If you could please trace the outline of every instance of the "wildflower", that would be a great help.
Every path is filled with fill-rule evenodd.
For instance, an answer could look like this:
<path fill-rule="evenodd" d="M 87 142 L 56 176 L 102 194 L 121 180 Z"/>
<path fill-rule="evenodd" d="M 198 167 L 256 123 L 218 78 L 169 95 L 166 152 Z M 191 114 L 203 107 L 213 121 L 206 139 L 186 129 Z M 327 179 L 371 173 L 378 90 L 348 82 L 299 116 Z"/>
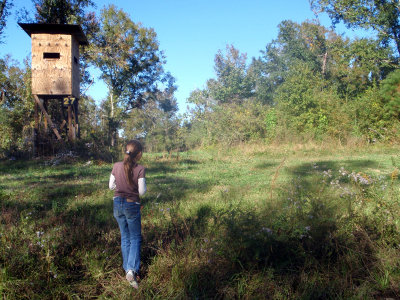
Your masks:
<path fill-rule="evenodd" d="M 304 228 L 307 232 L 310 231 L 311 227 L 310 226 L 307 226 Z"/>
<path fill-rule="evenodd" d="M 324 177 L 328 177 L 331 178 L 332 176 L 332 172 L 330 169 L 326 171 L 323 171 L 323 175 Z"/>
<path fill-rule="evenodd" d="M 367 175 L 360 172 L 358 173 L 352 172 L 352 173 L 348 175 L 355 183 L 359 183 L 362 185 L 369 185 L 373 183 L 373 182 L 372 178 Z"/>
<path fill-rule="evenodd" d="M 343 176 L 347 176 L 348 175 L 348 171 L 345 170 L 344 167 L 342 167 L 339 169 L 339 173 Z"/>
<path fill-rule="evenodd" d="M 330 183 L 331 185 L 335 185 L 338 186 L 339 184 L 339 180 L 334 180 L 336 181 L 332 180 Z"/>
<path fill-rule="evenodd" d="M 341 198 L 343 198 L 347 196 L 354 196 L 355 194 L 347 187 L 343 187 L 342 189 L 342 193 L 340 195 Z"/>

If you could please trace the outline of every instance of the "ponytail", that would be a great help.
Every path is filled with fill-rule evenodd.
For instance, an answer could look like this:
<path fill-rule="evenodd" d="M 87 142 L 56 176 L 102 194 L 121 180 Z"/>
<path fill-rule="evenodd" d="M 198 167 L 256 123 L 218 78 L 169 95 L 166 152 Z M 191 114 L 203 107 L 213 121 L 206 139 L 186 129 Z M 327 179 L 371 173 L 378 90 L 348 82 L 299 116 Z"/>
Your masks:
<path fill-rule="evenodd" d="M 123 161 L 124 166 L 125 176 L 129 185 L 134 185 L 133 178 L 133 169 L 136 165 L 137 161 L 136 161 L 138 156 L 143 150 L 143 148 L 140 142 L 136 140 L 132 140 L 127 143 L 127 144 L 125 148 L 124 160 Z"/>

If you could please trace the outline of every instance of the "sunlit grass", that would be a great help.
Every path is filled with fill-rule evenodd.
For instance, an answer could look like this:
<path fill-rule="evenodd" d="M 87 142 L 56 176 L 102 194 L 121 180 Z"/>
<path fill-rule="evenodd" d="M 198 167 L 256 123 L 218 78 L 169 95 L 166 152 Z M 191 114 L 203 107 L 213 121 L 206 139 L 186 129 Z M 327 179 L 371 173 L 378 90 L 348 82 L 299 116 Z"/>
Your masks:
<path fill-rule="evenodd" d="M 327 147 L 293 145 L 282 147 L 259 145 L 244 145 L 232 149 L 212 148 L 177 154 L 146 153 L 142 162 L 147 168 L 148 191 L 142 202 L 143 243 L 141 289 L 134 293 L 124 279 L 119 246 L 119 232 L 112 214 L 112 192 L 108 190 L 108 178 L 112 165 L 101 162 L 67 162 L 54 166 L 44 161 L 5 161 L 0 164 L 1 233 L 0 238 L 0 293 L 5 298 L 112 298 L 129 299 L 133 297 L 162 299 L 169 298 L 255 298 L 266 295 L 273 299 L 373 297 L 381 295 L 399 297 L 400 259 L 398 252 L 400 241 L 400 218 L 398 169 L 400 162 L 398 149 L 391 147 L 343 148 L 334 150 Z"/>

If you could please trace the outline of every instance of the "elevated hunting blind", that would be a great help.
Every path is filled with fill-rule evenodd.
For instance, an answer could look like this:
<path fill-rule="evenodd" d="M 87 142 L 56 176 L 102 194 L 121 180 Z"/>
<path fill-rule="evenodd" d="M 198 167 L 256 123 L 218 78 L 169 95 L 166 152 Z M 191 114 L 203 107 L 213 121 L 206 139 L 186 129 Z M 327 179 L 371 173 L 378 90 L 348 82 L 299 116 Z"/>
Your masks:
<path fill-rule="evenodd" d="M 44 123 L 45 131 L 47 131 L 47 123 L 49 124 L 58 140 L 62 140 L 59 130 L 66 129 L 69 140 L 75 140 L 76 136 L 79 136 L 78 111 L 78 101 L 80 93 L 79 45 L 88 45 L 86 37 L 79 25 L 55 24 L 19 23 L 20 27 L 31 37 L 32 51 L 32 93 L 35 99 L 35 143 L 37 143 L 39 136 L 41 119 Z M 62 112 L 61 118 L 53 122 L 46 109 L 49 100 L 59 100 Z M 39 107 L 44 118 L 38 116 L 39 111 Z"/>

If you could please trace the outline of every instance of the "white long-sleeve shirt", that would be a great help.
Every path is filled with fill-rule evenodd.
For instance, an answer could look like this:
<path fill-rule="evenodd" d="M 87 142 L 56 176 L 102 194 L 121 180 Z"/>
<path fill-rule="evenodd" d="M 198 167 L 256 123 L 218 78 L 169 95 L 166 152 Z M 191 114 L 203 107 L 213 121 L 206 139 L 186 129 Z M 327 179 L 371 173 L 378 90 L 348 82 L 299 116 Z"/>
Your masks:
<path fill-rule="evenodd" d="M 138 191 L 140 196 L 142 196 L 146 193 L 147 189 L 146 182 L 145 178 L 139 178 L 138 181 Z M 116 187 L 116 180 L 113 174 L 110 174 L 109 184 L 109 188 L 110 190 L 114 190 Z"/>

